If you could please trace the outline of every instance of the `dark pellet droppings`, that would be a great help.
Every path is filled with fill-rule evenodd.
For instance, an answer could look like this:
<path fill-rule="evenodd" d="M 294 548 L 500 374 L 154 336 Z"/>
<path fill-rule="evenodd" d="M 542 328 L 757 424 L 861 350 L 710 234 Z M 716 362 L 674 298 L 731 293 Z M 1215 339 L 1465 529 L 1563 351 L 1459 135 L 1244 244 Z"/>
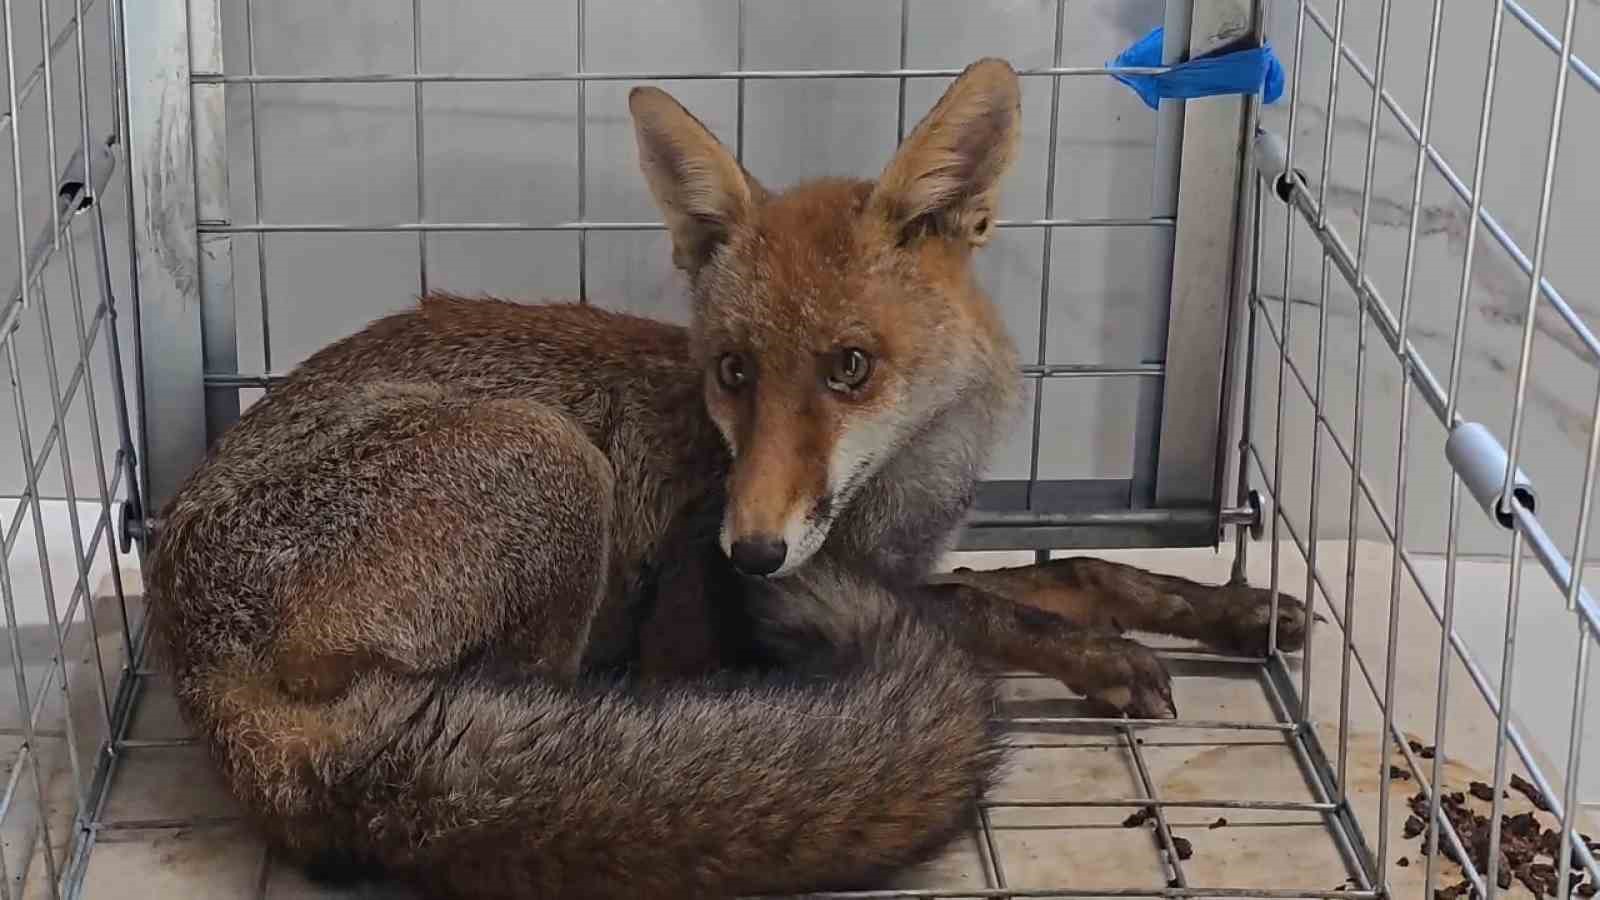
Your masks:
<path fill-rule="evenodd" d="M 1126 818 L 1121 825 L 1126 828 L 1136 828 L 1141 826 L 1155 817 L 1155 808 L 1146 806 L 1140 809 Z"/>
<path fill-rule="evenodd" d="M 1407 839 L 1412 839 L 1422 834 L 1425 829 L 1424 821 L 1417 816 L 1413 815 L 1407 818 L 1403 827 L 1403 836 Z"/>
<path fill-rule="evenodd" d="M 1506 835 L 1519 838 L 1538 838 L 1541 832 L 1538 821 L 1534 813 L 1529 812 L 1511 816 L 1502 816 L 1502 832 Z"/>
<path fill-rule="evenodd" d="M 1487 802 L 1492 802 L 1494 795 L 1493 787 L 1483 782 L 1474 781 L 1469 784 L 1469 790 L 1472 796 L 1480 800 Z"/>
<path fill-rule="evenodd" d="M 1557 892 L 1558 882 L 1557 874 L 1554 866 L 1542 863 L 1531 863 L 1519 868 L 1517 875 L 1519 880 L 1536 896 L 1555 896 Z"/>
<path fill-rule="evenodd" d="M 1173 847 L 1177 854 L 1179 861 L 1185 861 L 1193 857 L 1193 850 L 1191 842 L 1184 838 L 1176 836 L 1172 836 Z"/>
<path fill-rule="evenodd" d="M 1533 804 L 1535 808 L 1543 812 L 1551 811 L 1549 806 L 1539 788 L 1518 774 L 1512 773 L 1510 780 L 1510 786 L 1526 797 Z"/>

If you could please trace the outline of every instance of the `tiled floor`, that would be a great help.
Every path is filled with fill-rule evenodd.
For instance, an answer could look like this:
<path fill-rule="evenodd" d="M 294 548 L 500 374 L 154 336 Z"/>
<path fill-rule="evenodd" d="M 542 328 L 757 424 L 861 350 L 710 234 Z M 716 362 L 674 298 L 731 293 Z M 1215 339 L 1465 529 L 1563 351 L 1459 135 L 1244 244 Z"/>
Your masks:
<path fill-rule="evenodd" d="M 1005 708 L 1017 747 L 1009 776 L 989 796 L 970 834 L 953 844 L 940 860 L 906 875 L 895 885 L 956 897 L 985 888 L 1160 891 L 1170 885 L 1280 892 L 1328 892 L 1356 885 L 1322 812 L 1304 807 L 1328 800 L 1308 784 L 1295 743 L 1275 724 L 1282 716 L 1267 681 L 1254 665 L 1200 661 L 1179 651 L 1173 657 L 1180 724 L 1132 730 L 1061 722 L 1084 711 L 1065 689 L 1045 678 L 1008 677 Z M 190 744 L 161 675 L 147 675 L 84 875 L 85 898 L 366 898 L 411 896 L 396 886 L 375 886 L 344 894 L 321 890 L 272 860 L 244 823 L 199 748 Z M 1432 744 L 1438 629 L 1412 596 L 1403 606 L 1395 708 L 1397 725 L 1407 734 Z M 1349 803 L 1369 842 L 1375 845 L 1380 823 L 1380 712 L 1358 666 L 1353 669 L 1346 743 Z M 1494 721 L 1461 672 L 1455 672 L 1448 719 L 1454 756 L 1444 771 L 1447 790 L 1464 790 L 1490 770 Z M 1354 647 L 1382 688 L 1387 615 L 1388 556 L 1382 548 L 1363 546 L 1357 556 L 1358 587 Z M 1338 756 L 1344 634 L 1333 622 L 1316 630 L 1309 680 L 1317 735 L 1335 761 Z M 1390 782 L 1387 861 L 1396 896 L 1421 897 L 1424 867 L 1417 840 L 1402 838 L 1406 799 L 1417 790 L 1413 781 Z M 1212 580 L 1226 576 L 1228 557 L 1203 551 L 1108 553 L 1152 568 Z M 1173 863 L 1159 829 L 1122 824 L 1152 792 L 1162 800 L 1171 836 L 1192 846 L 1192 857 Z M 1284 554 L 1284 584 L 1304 583 L 1291 549 Z M 1323 560 L 1327 572 L 1344 572 L 1341 548 L 1329 545 Z M 48 897 L 36 863 L 24 897 Z M 1002 554 L 978 554 L 962 564 L 990 565 L 1014 561 Z M 1252 580 L 1266 583 L 1266 553 L 1255 553 Z M 1441 884 L 1461 880 L 1454 865 L 1444 864 Z M 1516 794 L 1508 812 L 1528 808 Z M 1299 660 L 1289 674 L 1298 683 Z"/>

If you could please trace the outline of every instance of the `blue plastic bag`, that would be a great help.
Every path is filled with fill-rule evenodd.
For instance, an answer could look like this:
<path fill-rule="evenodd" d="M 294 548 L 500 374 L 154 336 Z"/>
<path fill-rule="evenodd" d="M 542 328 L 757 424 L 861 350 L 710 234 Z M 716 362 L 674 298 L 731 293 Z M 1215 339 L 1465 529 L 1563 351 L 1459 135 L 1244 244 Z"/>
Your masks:
<path fill-rule="evenodd" d="M 1262 92 L 1266 103 L 1276 102 L 1282 95 L 1285 82 L 1285 71 L 1270 47 L 1266 46 L 1210 56 L 1182 63 L 1156 75 L 1113 73 L 1113 77 L 1132 88 L 1151 109 L 1158 108 L 1160 99 L 1184 99 L 1233 94 L 1251 94 Z M 1157 27 L 1107 64 L 1111 68 L 1142 68 L 1161 67 L 1164 28 Z"/>

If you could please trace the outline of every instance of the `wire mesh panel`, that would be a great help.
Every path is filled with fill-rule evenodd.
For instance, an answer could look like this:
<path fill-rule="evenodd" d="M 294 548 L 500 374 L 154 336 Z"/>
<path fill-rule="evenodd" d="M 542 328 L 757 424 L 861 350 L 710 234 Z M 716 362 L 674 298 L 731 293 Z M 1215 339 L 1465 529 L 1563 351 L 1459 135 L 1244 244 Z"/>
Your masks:
<path fill-rule="evenodd" d="M 1594 16 L 1581 28 L 1578 2 L 1399 3 L 1322 0 L 1285 4 L 1272 24 L 1277 44 L 1293 55 L 1291 97 L 1281 110 L 1268 112 L 1254 149 L 1260 170 L 1247 340 L 1253 364 L 1239 484 L 1262 486 L 1272 497 L 1270 584 L 1318 598 L 1337 632 L 1338 697 L 1328 697 L 1305 663 L 1301 701 L 1328 711 L 1336 755 L 1331 789 L 1341 798 L 1364 776 L 1346 762 L 1353 748 L 1375 741 L 1397 773 L 1370 809 L 1376 869 L 1387 884 L 1449 896 L 1592 894 L 1597 881 L 1594 803 L 1600 797 L 1592 667 L 1600 610 L 1584 583 L 1597 441 L 1597 343 L 1593 333 L 1594 211 L 1600 188 L 1591 166 L 1600 132 L 1600 80 L 1589 62 L 1600 50 Z M 1351 726 L 1351 709 L 1376 703 L 1382 728 L 1364 735 Z M 1477 772 L 1470 796 L 1452 793 L 1451 772 Z M 1407 851 L 1418 867 L 1406 874 L 1395 863 Z"/>
<path fill-rule="evenodd" d="M 121 346 L 130 340 L 129 319 L 119 319 L 117 300 L 128 292 L 127 169 L 120 166 L 119 63 L 111 49 L 120 26 L 113 5 L 86 0 L 27 3 L 1 3 L 6 107 L 0 122 L 0 207 L 0 266 L 8 292 L 0 298 L 0 557 L 7 686 L 0 695 L 0 754 L 5 778 L 0 800 L 0 897 L 57 895 L 81 871 L 94 804 L 111 766 L 110 741 L 128 710 L 129 667 L 139 618 L 127 608 L 116 528 L 125 504 L 138 507 Z"/>

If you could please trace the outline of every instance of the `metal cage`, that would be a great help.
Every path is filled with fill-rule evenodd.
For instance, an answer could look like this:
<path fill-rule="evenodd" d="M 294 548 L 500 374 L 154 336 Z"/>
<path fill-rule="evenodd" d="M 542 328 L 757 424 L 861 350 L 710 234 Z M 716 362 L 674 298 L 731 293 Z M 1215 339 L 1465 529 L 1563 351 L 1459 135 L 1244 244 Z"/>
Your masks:
<path fill-rule="evenodd" d="M 1095 719 L 1042 679 L 1012 675 L 1002 716 L 1039 779 L 984 799 L 973 826 L 969 864 L 862 897 L 1372 897 L 1494 895 L 1543 879 L 1524 857 L 1481 852 L 1524 826 L 1511 810 L 1540 807 L 1553 892 L 1599 883 L 1600 779 L 1592 686 L 1600 607 L 1583 585 L 1600 429 L 1600 342 L 1594 335 L 1592 216 L 1600 189 L 1585 151 L 1600 142 L 1600 22 L 1577 0 L 1003 0 L 699 0 L 324 4 L 308 0 L 1 0 L 8 108 L 0 120 L 3 267 L 17 274 L 0 305 L 0 349 L 8 374 L 1 429 L 0 500 L 0 587 L 15 696 L 0 703 L 0 897 L 303 896 L 203 777 L 204 754 L 175 718 L 163 676 L 145 662 L 137 552 L 160 525 L 156 513 L 212 442 L 282 372 L 319 345 L 430 288 L 569 295 L 671 318 L 685 314 L 618 110 L 631 82 L 668 81 L 761 178 L 872 171 L 964 62 L 986 53 L 1011 57 L 1024 77 L 1024 151 L 983 276 L 1025 349 L 1028 423 L 989 475 L 962 551 L 1102 550 L 1301 593 L 1322 616 L 1304 654 L 1243 658 L 1169 647 L 1185 717 L 1173 722 Z M 1276 106 L 1236 95 L 1142 107 L 1101 62 L 1156 24 L 1165 26 L 1165 63 L 1270 41 L 1287 65 L 1289 94 Z M 1111 833 L 1148 849 L 1145 869 L 1038 866 L 1075 845 L 1097 854 Z M 1335 876 L 1287 876 L 1263 855 L 1277 845 L 1326 858 Z M 1213 751 L 1228 759 L 1217 784 L 1174 781 L 1167 769 Z M 182 864 L 184 840 L 210 852 L 217 879 Z M 1233 816 L 1236 838 L 1201 840 Z M 1251 765 L 1271 753 L 1287 782 Z"/>

